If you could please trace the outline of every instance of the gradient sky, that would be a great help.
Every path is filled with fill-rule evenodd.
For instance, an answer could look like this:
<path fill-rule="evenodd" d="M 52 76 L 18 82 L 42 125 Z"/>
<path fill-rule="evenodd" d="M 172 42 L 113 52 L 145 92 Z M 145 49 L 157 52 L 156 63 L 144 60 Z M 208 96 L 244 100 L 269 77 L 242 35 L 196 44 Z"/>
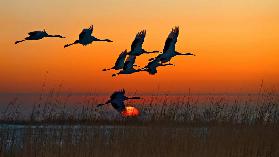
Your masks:
<path fill-rule="evenodd" d="M 57 1 L 51 0 L 40 1 L 36 0 L 11 0 L 0 2 L 0 23 L 1 27 L 0 36 L 0 93 L 39 92 L 45 77 L 49 87 L 62 83 L 65 91 L 78 92 L 110 92 L 115 89 L 124 88 L 131 91 L 151 92 L 160 90 L 164 91 L 184 93 L 190 88 L 195 92 L 253 92 L 259 88 L 262 79 L 267 86 L 279 86 L 279 0 L 233 0 L 229 1 L 219 0 L 129 0 L 61 0 Z M 157 75 L 152 76 L 145 72 L 112 78 L 110 72 L 102 72 L 102 68 L 111 67 L 119 54 L 122 50 L 129 49 L 136 33 L 143 29 L 147 29 L 147 33 L 144 48 L 148 50 L 162 50 L 166 38 L 172 27 L 180 25 L 180 33 L 177 44 L 177 52 L 194 52 L 197 57 L 178 57 L 173 60 L 175 67 L 160 67 Z M 94 36 L 101 38 L 111 38 L 114 43 L 94 43 L 85 47 L 78 45 L 64 49 L 63 45 L 75 40 L 82 29 L 94 24 Z M 28 41 L 14 46 L 15 41 L 24 38 L 29 31 L 46 29 L 50 34 L 63 34 L 67 39 L 45 39 L 38 41 Z M 138 64 L 143 66 L 152 55 L 141 55 L 137 61 Z"/>

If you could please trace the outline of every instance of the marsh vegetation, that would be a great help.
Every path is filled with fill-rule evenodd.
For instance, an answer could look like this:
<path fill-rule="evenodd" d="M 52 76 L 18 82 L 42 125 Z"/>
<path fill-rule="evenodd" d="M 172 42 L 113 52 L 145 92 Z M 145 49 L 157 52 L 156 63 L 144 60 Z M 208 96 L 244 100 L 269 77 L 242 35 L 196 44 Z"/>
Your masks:
<path fill-rule="evenodd" d="M 140 117 L 124 118 L 109 106 L 102 108 L 96 108 L 97 104 L 102 101 L 91 95 L 84 97 L 80 103 L 70 105 L 70 101 L 71 95 L 64 95 L 54 91 L 43 94 L 38 99 L 27 112 L 23 112 L 24 107 L 19 103 L 18 99 L 13 99 L 1 112 L 0 139 L 0 156 L 6 157 L 11 156 L 32 157 L 65 156 L 69 157 L 92 156 L 183 156 L 242 157 L 253 157 L 257 156 L 264 157 L 279 157 L 279 97 L 275 91 L 266 90 L 258 94 L 242 97 L 237 96 L 229 97 L 225 95 L 216 97 L 208 96 L 205 100 L 190 94 L 175 97 L 171 96 L 152 96 L 146 97 L 140 102 L 130 102 L 141 111 Z"/>

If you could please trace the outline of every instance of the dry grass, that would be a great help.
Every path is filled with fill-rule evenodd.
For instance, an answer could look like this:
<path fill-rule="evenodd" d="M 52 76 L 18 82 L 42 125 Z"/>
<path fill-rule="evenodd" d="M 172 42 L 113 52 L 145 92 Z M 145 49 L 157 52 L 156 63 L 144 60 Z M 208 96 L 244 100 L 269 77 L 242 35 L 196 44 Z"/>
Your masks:
<path fill-rule="evenodd" d="M 31 124 L 43 123 L 52 124 L 117 124 L 115 123 L 124 124 L 130 123 L 134 125 L 163 124 L 194 124 L 229 124 L 256 125 L 260 124 L 265 125 L 279 125 L 279 95 L 274 91 L 269 91 L 267 90 L 256 95 L 252 95 L 240 98 L 236 96 L 234 98 L 225 96 L 216 97 L 208 95 L 207 100 L 201 100 L 197 97 L 191 95 L 175 97 L 167 96 L 156 96 L 148 97 L 140 101 L 132 101 L 129 103 L 138 108 L 141 112 L 140 116 L 136 118 L 123 118 L 109 105 L 98 108 L 95 106 L 105 100 L 99 100 L 98 97 L 93 95 L 84 97 L 78 104 L 70 105 L 70 99 L 71 95 L 66 96 L 56 91 L 52 90 L 50 92 L 40 96 L 38 101 L 33 106 L 30 112 L 24 112 L 24 107 L 19 103 L 17 98 L 13 99 L 1 113 L 0 111 L 0 122 L 4 123 Z"/>
<path fill-rule="evenodd" d="M 1 128 L 1 133 L 0 156 L 7 157 L 11 156 L 30 157 L 60 157 L 58 156 L 66 157 L 116 156 L 141 156 L 187 156 L 198 157 L 202 156 L 213 157 L 268 157 L 277 157 L 279 154 L 279 140 L 278 128 L 253 126 L 253 127 L 233 126 L 185 127 L 150 127 L 124 126 L 120 127 L 98 126 L 33 126 L 26 126 L 23 128 L 10 127 Z"/>
<path fill-rule="evenodd" d="M 71 95 L 63 96 L 58 92 L 53 90 L 40 96 L 39 100 L 34 104 L 30 113 L 26 114 L 21 112 L 23 107 L 19 104 L 17 99 L 12 100 L 1 113 L 0 136 L 0 157 L 18 156 L 23 157 L 56 157 L 109 156 L 180 156 L 201 157 L 201 156 L 214 157 L 279 157 L 279 97 L 276 92 L 267 90 L 259 93 L 256 97 L 252 96 L 242 100 L 237 98 L 233 99 L 226 99 L 226 96 L 217 98 L 213 97 L 209 97 L 207 101 L 201 101 L 196 97 L 189 95 L 170 101 L 168 96 L 162 97 L 151 97 L 140 102 L 141 105 L 137 105 L 136 102 L 130 102 L 141 110 L 141 115 L 136 118 L 123 118 L 109 106 L 102 108 L 96 108 L 98 101 L 95 96 L 88 96 L 81 102 L 74 107 L 70 107 L 69 102 Z"/>

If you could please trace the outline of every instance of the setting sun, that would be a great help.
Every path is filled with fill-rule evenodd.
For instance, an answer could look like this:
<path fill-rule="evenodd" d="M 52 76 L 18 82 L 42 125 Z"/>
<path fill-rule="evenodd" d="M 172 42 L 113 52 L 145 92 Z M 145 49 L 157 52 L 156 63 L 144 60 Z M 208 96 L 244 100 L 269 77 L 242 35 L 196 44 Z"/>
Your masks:
<path fill-rule="evenodd" d="M 124 111 L 121 112 L 121 115 L 125 117 L 135 117 L 139 115 L 140 113 L 138 109 L 134 107 L 130 106 L 127 106 Z"/>

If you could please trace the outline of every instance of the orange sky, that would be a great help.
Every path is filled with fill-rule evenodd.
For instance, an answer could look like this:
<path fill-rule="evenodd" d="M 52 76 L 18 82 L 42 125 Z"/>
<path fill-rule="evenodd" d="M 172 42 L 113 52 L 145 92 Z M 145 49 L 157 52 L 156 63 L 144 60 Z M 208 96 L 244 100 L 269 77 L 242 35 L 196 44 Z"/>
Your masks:
<path fill-rule="evenodd" d="M 232 1 L 216 0 L 212 1 L 206 0 L 144 0 L 140 1 L 134 0 L 87 0 L 82 1 L 66 0 L 37 2 L 37 0 L 15 1 L 0 1 L 0 23 L 1 27 L 0 38 L 0 93 L 27 92 L 39 92 L 47 70 L 47 82 L 50 87 L 62 83 L 66 91 L 77 92 L 109 92 L 116 89 L 125 88 L 131 91 L 150 92 L 159 90 L 173 92 L 186 92 L 190 87 L 193 92 L 244 92 L 257 90 L 262 79 L 267 86 L 279 86 L 279 0 L 236 0 Z M 157 75 L 152 76 L 145 72 L 112 78 L 110 72 L 101 72 L 103 68 L 112 66 L 119 53 L 123 50 L 129 49 L 136 33 L 145 28 L 147 32 L 144 48 L 148 50 L 162 50 L 166 38 L 172 27 L 180 25 L 180 33 L 177 44 L 177 52 L 194 52 L 197 57 L 178 57 L 173 60 L 175 67 L 160 67 Z M 95 26 L 94 33 L 95 37 L 112 39 L 114 43 L 95 43 L 85 47 L 78 45 L 64 49 L 63 45 L 76 40 L 82 28 L 87 27 L 92 24 Z M 24 38 L 29 31 L 45 29 L 51 34 L 64 34 L 67 39 L 45 39 L 38 41 L 28 41 L 14 46 L 15 41 Z M 137 63 L 143 66 L 152 55 L 143 55 L 138 58 Z"/>

